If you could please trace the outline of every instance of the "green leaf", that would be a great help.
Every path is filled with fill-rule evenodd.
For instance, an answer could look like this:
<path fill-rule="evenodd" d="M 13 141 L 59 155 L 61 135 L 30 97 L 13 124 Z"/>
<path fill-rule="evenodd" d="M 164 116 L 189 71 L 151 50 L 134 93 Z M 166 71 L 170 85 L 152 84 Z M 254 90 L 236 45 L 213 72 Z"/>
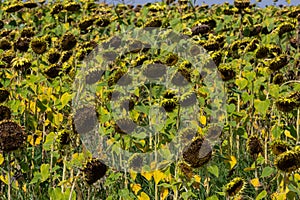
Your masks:
<path fill-rule="evenodd" d="M 274 171 L 274 168 L 270 167 L 265 167 L 263 170 L 261 177 L 263 178 L 266 177 L 270 176 Z"/>
<path fill-rule="evenodd" d="M 52 132 L 48 134 L 44 143 L 43 146 L 45 150 L 49 150 L 51 149 L 51 145 L 54 143 L 55 137 L 56 136 L 54 132 Z"/>
<path fill-rule="evenodd" d="M 241 78 L 239 79 L 238 79 L 235 81 L 239 88 L 241 90 L 245 89 L 248 84 L 248 82 L 245 78 Z"/>
<path fill-rule="evenodd" d="M 265 116 L 270 104 L 270 100 L 268 99 L 264 101 L 262 101 L 257 99 L 255 100 L 254 101 L 254 106 L 257 112 L 263 115 L 264 116 Z"/>
<path fill-rule="evenodd" d="M 50 176 L 50 165 L 48 164 L 42 164 L 40 169 L 41 173 L 41 181 L 43 182 L 47 180 Z"/>
<path fill-rule="evenodd" d="M 67 105 L 70 100 L 72 99 L 72 95 L 66 92 L 67 93 L 64 93 L 61 97 L 61 104 L 62 104 L 61 108 L 62 108 Z"/>
<path fill-rule="evenodd" d="M 215 195 L 209 197 L 205 200 L 218 200 L 218 197 Z"/>
<path fill-rule="evenodd" d="M 40 179 L 41 181 L 42 176 L 40 175 L 42 174 L 38 172 L 34 172 L 34 176 L 30 183 L 30 184 L 34 184 L 38 182 Z"/>
<path fill-rule="evenodd" d="M 210 166 L 207 168 L 210 173 L 214 175 L 218 178 L 219 176 L 219 170 L 217 166 L 215 165 L 211 165 L 213 166 Z"/>
<path fill-rule="evenodd" d="M 255 200 L 259 200 L 262 199 L 267 196 L 267 193 L 264 189 L 256 198 Z"/>

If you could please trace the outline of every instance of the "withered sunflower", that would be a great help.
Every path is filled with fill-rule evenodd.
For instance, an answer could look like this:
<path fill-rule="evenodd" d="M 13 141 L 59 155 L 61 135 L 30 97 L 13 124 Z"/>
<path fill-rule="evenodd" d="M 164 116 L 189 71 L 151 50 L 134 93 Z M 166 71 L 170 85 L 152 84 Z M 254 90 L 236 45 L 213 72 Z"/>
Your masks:
<path fill-rule="evenodd" d="M 158 63 L 151 63 L 153 64 L 148 64 L 143 71 L 143 75 L 150 79 L 157 79 L 163 77 L 166 73 L 166 69 L 165 65 Z"/>
<path fill-rule="evenodd" d="M 274 70 L 278 70 L 282 68 L 288 64 L 288 60 L 286 55 L 284 54 L 282 55 L 281 55 L 276 58 L 275 58 L 272 60 L 271 61 L 269 65 L 269 67 L 270 69 L 276 71 Z"/>
<path fill-rule="evenodd" d="M 246 183 L 245 183 L 244 179 L 243 179 L 239 177 L 235 178 L 230 182 L 227 185 L 226 183 L 225 190 L 226 196 L 227 196 L 231 197 L 236 196 L 242 192 L 244 190 L 245 186 Z"/>
<path fill-rule="evenodd" d="M 85 30 L 91 26 L 92 26 L 95 20 L 94 18 L 89 18 L 85 19 L 78 23 L 80 24 L 78 25 L 81 30 Z"/>
<path fill-rule="evenodd" d="M 7 64 L 3 66 L 5 67 L 3 68 L 9 68 L 11 67 L 11 63 L 14 58 L 15 58 L 15 54 L 14 52 L 10 50 L 11 51 L 5 51 L 7 52 L 3 53 L 2 58 L 1 60 Z"/>
<path fill-rule="evenodd" d="M 1 105 L 0 106 L 0 121 L 7 120 L 9 120 L 11 117 L 11 111 L 8 107 Z"/>
<path fill-rule="evenodd" d="M 8 39 L 4 38 L 0 40 L 0 49 L 4 50 L 5 51 L 11 49 L 12 45 L 12 44 Z"/>
<path fill-rule="evenodd" d="M 101 77 L 104 72 L 103 70 L 99 69 L 92 69 L 88 71 L 86 77 L 86 83 L 91 85 L 92 84 L 93 84 L 100 80 Z"/>
<path fill-rule="evenodd" d="M 261 141 L 258 137 L 259 136 L 253 135 L 249 137 L 247 141 L 247 149 L 250 155 L 256 158 L 259 153 L 263 153 L 264 149 Z"/>
<path fill-rule="evenodd" d="M 80 10 L 81 9 L 81 5 L 79 3 L 75 2 L 71 2 L 69 3 L 64 6 L 64 9 L 70 12 L 75 12 Z"/>
<path fill-rule="evenodd" d="M 180 162 L 178 165 L 179 168 L 181 172 L 187 179 L 191 179 L 193 176 L 193 170 L 189 165 L 184 162 Z"/>
<path fill-rule="evenodd" d="M 63 10 L 63 5 L 61 3 L 58 3 L 54 4 L 54 5 L 51 10 L 50 13 L 52 15 L 54 15 L 59 13 L 61 13 L 59 12 Z"/>
<path fill-rule="evenodd" d="M 92 160 L 88 161 L 82 171 L 84 172 L 85 177 L 85 181 L 90 185 L 91 185 L 103 177 L 104 177 L 105 174 L 107 170 L 107 166 L 100 160 L 95 158 L 92 158 Z"/>
<path fill-rule="evenodd" d="M 272 81 L 273 83 L 279 85 L 283 83 L 284 81 L 284 77 L 282 73 L 278 73 L 273 77 Z"/>
<path fill-rule="evenodd" d="M 218 67 L 218 71 L 220 72 L 222 80 L 224 81 L 228 81 L 232 79 L 236 76 L 236 72 L 233 67 L 229 64 L 220 64 Z"/>
<path fill-rule="evenodd" d="M 256 50 L 255 54 L 257 59 L 258 58 L 259 59 L 264 58 L 268 56 L 269 50 L 266 46 L 262 45 L 263 46 L 258 46 L 260 47 Z"/>
<path fill-rule="evenodd" d="M 145 27 L 161 27 L 162 25 L 162 21 L 160 19 L 156 18 L 152 19 L 148 21 L 145 23 Z"/>
<path fill-rule="evenodd" d="M 34 8 L 38 6 L 38 4 L 34 2 L 24 2 L 24 7 L 32 9 L 30 8 Z"/>
<path fill-rule="evenodd" d="M 210 30 L 210 26 L 205 24 L 201 24 L 199 25 L 193 26 L 191 30 L 192 32 L 193 37 L 194 35 L 205 34 L 209 32 Z"/>
<path fill-rule="evenodd" d="M 289 144 L 286 142 L 282 140 L 274 140 L 276 141 L 272 142 L 271 147 L 273 154 L 277 156 L 291 149 Z"/>
<path fill-rule="evenodd" d="M 21 126 L 14 122 L 10 121 L 3 121 L 1 122 L 0 123 L 0 149 L 5 152 L 8 152 L 16 150 L 20 148 L 24 145 L 24 143 L 26 140 L 27 135 L 23 130 Z"/>
<path fill-rule="evenodd" d="M 281 24 L 280 25 L 278 28 L 278 34 L 280 37 L 285 33 L 292 31 L 295 29 L 294 25 L 288 22 L 285 22 Z"/>
<path fill-rule="evenodd" d="M 177 86 L 183 86 L 187 85 L 190 81 L 191 83 L 191 74 L 189 69 L 183 68 L 182 69 L 178 69 L 176 73 L 173 76 L 171 80 L 171 83 Z"/>
<path fill-rule="evenodd" d="M 15 3 L 9 6 L 5 9 L 6 12 L 11 13 L 16 12 L 22 9 L 24 6 L 22 3 Z"/>
<path fill-rule="evenodd" d="M 22 37 L 20 38 L 16 41 L 14 45 L 15 49 L 19 50 L 21 52 L 26 52 L 29 48 L 30 42 L 30 38 Z"/>
<path fill-rule="evenodd" d="M 234 0 L 234 6 L 238 8 L 239 9 L 244 9 L 249 7 L 250 5 L 250 0 Z"/>
<path fill-rule="evenodd" d="M 30 48 L 37 54 L 42 54 L 46 52 L 47 48 L 47 43 L 44 39 L 40 38 L 35 38 L 31 40 L 30 44 Z"/>
<path fill-rule="evenodd" d="M 123 118 L 125 119 L 120 119 L 116 120 L 115 129 L 116 132 L 122 134 L 131 134 L 133 132 L 137 125 L 131 120 L 127 118 Z"/>
<path fill-rule="evenodd" d="M 256 38 L 255 38 L 252 40 L 251 41 L 248 45 L 247 44 L 246 51 L 251 52 L 257 49 L 259 42 L 260 41 Z"/>
<path fill-rule="evenodd" d="M 186 93 L 188 94 L 183 94 L 181 98 L 180 102 L 179 102 L 181 107 L 187 107 L 195 105 L 197 102 L 197 98 L 195 94 L 193 93 Z"/>
<path fill-rule="evenodd" d="M 184 161 L 188 163 L 192 168 L 198 168 L 209 162 L 212 156 L 212 148 L 209 143 L 203 136 L 198 136 L 200 137 L 195 138 L 192 142 L 183 149 L 183 157 Z"/>
<path fill-rule="evenodd" d="M 135 40 L 131 42 L 128 47 L 129 51 L 129 52 L 133 53 L 137 53 L 141 51 L 143 47 L 143 43 L 141 41 Z"/>
<path fill-rule="evenodd" d="M 100 27 L 106 27 L 110 24 L 110 20 L 106 18 L 102 17 L 100 18 L 98 18 L 95 22 L 96 25 Z"/>
<path fill-rule="evenodd" d="M 62 131 L 64 132 L 59 132 L 58 139 L 59 144 L 62 146 L 70 144 L 71 140 L 70 133 L 66 131 Z"/>
<path fill-rule="evenodd" d="M 215 41 L 217 40 L 211 39 L 207 41 L 206 41 L 203 46 L 207 51 L 215 51 L 219 49 L 220 48 L 219 43 L 220 42 Z"/>
<path fill-rule="evenodd" d="M 25 38 L 23 37 L 25 37 L 29 38 L 34 37 L 35 33 L 34 28 L 30 27 L 28 28 L 24 28 L 21 32 L 21 37 Z"/>
<path fill-rule="evenodd" d="M 98 120 L 97 118 L 97 114 L 93 106 L 84 106 L 76 110 L 74 117 L 73 126 L 74 126 L 74 130 L 80 134 L 84 134 L 89 132 L 94 129 L 94 128 L 96 125 Z"/>
<path fill-rule="evenodd" d="M 222 61 L 222 56 L 223 56 L 221 51 L 216 51 L 218 52 L 214 52 L 211 56 L 212 59 L 216 66 L 219 66 Z"/>
<path fill-rule="evenodd" d="M 14 58 L 12 61 L 12 67 L 16 69 L 17 70 L 25 71 L 30 68 L 31 64 L 31 61 L 28 59 L 24 57 L 16 57 L 18 58 Z"/>
<path fill-rule="evenodd" d="M 71 57 L 73 53 L 73 51 L 71 50 L 67 51 L 62 52 L 62 54 L 60 60 L 63 64 L 64 63 L 68 61 Z"/>
<path fill-rule="evenodd" d="M 76 37 L 71 33 L 67 33 L 63 35 L 61 42 L 61 46 L 62 50 L 67 51 L 72 49 L 76 46 L 77 42 Z"/>
<path fill-rule="evenodd" d="M 286 97 L 282 97 L 278 99 L 275 103 L 276 106 L 278 110 L 282 111 L 283 112 L 289 112 L 293 110 L 294 109 L 299 106 L 299 104 L 295 99 Z"/>
<path fill-rule="evenodd" d="M 166 99 L 162 100 L 161 104 L 163 108 L 164 108 L 166 112 L 173 112 L 173 110 L 177 107 L 178 103 L 179 102 L 175 99 Z"/>
<path fill-rule="evenodd" d="M 60 58 L 61 54 L 55 49 L 53 48 L 48 51 L 47 59 L 50 64 L 54 64 L 58 62 Z"/>
<path fill-rule="evenodd" d="M 102 55 L 104 59 L 108 62 L 115 61 L 118 56 L 118 54 L 114 51 L 107 51 L 102 54 Z"/>
<path fill-rule="evenodd" d="M 280 170 L 284 172 L 288 172 L 289 173 L 295 171 L 300 168 L 300 152 L 298 151 L 293 150 L 289 150 L 281 154 L 276 158 L 274 163 L 276 167 Z"/>
<path fill-rule="evenodd" d="M 129 165 L 130 168 L 136 171 L 139 170 L 141 170 L 142 169 L 144 160 L 142 156 L 138 154 L 134 154 L 128 161 Z"/>
<path fill-rule="evenodd" d="M 54 64 L 52 65 L 43 72 L 50 78 L 56 78 L 62 70 L 62 68 L 60 64 Z"/>

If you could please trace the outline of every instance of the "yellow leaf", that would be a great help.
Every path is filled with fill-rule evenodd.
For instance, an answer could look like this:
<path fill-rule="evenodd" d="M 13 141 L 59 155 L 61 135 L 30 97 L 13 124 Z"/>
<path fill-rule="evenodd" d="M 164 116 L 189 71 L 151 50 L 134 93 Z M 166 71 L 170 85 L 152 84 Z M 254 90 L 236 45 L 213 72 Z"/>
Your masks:
<path fill-rule="evenodd" d="M 141 173 L 143 177 L 144 176 L 149 182 L 151 180 L 153 173 L 151 172 L 143 172 Z"/>
<path fill-rule="evenodd" d="M 229 159 L 229 161 L 227 161 L 230 165 L 230 169 L 234 169 L 232 168 L 236 165 L 237 161 L 235 157 L 236 156 L 230 156 Z"/>
<path fill-rule="evenodd" d="M 153 172 L 154 176 L 154 180 L 157 185 L 162 179 L 164 179 L 166 177 L 164 173 L 158 170 L 157 170 Z"/>
<path fill-rule="evenodd" d="M 8 176 L 5 176 L 5 177 L 2 175 L 0 175 L 0 180 L 6 184 L 8 184 Z"/>
<path fill-rule="evenodd" d="M 4 158 L 2 154 L 0 154 L 0 165 L 4 162 Z"/>
<path fill-rule="evenodd" d="M 299 175 L 298 173 L 294 175 L 294 176 L 297 181 L 300 181 L 300 173 Z"/>
<path fill-rule="evenodd" d="M 204 116 L 200 116 L 200 118 L 199 119 L 201 124 L 206 125 L 206 117 Z"/>
<path fill-rule="evenodd" d="M 132 170 L 130 170 L 130 175 L 133 180 L 135 180 L 137 175 L 137 173 Z"/>
<path fill-rule="evenodd" d="M 201 179 L 202 178 L 198 175 L 195 175 L 194 178 L 197 183 L 200 183 Z"/>
<path fill-rule="evenodd" d="M 139 195 L 138 200 L 150 200 L 149 196 L 144 192 L 142 192 L 140 196 Z"/>
<path fill-rule="evenodd" d="M 135 193 L 136 196 L 138 193 L 142 188 L 140 184 L 131 184 L 132 191 Z"/>
<path fill-rule="evenodd" d="M 168 195 L 169 192 L 167 188 L 163 188 L 160 194 L 160 198 L 161 200 L 165 200 Z"/>
<path fill-rule="evenodd" d="M 290 131 L 286 130 L 285 129 L 284 134 L 287 135 L 285 136 L 294 140 L 297 140 L 291 135 Z"/>
<path fill-rule="evenodd" d="M 261 184 L 258 178 L 255 178 L 250 181 L 253 186 L 256 187 L 260 187 L 261 185 Z"/>
<path fill-rule="evenodd" d="M 22 187 L 22 189 L 26 194 L 27 188 L 25 183 Z"/>

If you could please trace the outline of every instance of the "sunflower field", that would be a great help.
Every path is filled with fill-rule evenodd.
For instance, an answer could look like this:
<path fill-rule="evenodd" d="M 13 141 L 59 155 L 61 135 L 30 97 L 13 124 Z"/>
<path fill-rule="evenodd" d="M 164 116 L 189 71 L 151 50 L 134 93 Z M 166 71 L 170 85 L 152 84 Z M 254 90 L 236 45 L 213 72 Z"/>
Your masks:
<path fill-rule="evenodd" d="M 169 0 L 141 5 L 99 3 L 93 0 L 34 0 L 30 1 L 2 0 L 0 6 L 0 200 L 41 200 L 46 199 L 59 200 L 120 199 L 157 200 L 194 199 L 199 200 L 245 199 L 300 200 L 300 6 L 278 6 L 272 5 L 261 8 L 247 0 L 235 0 L 233 4 L 196 5 L 190 0 Z"/>

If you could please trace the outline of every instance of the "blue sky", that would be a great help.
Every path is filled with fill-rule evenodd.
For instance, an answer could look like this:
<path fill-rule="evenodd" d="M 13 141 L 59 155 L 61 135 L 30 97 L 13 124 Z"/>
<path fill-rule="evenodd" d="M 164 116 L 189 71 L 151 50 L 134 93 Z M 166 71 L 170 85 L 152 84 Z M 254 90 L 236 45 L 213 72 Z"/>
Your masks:
<path fill-rule="evenodd" d="M 122 1 L 126 3 L 133 4 L 144 4 L 149 2 L 153 2 L 162 1 L 160 0 L 106 0 L 107 3 L 114 3 L 116 4 L 122 2 Z M 196 1 L 196 4 L 202 4 L 202 2 L 205 2 L 207 4 L 220 4 L 226 2 L 227 1 L 222 0 L 194 0 Z M 262 0 L 262 2 L 260 3 L 256 3 L 260 6 L 263 7 L 266 5 L 270 5 L 274 4 L 273 0 Z M 279 1 L 275 4 L 278 5 L 280 4 L 287 5 L 286 0 L 277 0 Z M 291 5 L 299 5 L 299 0 L 291 0 Z M 234 0 L 226 0 L 230 3 L 233 4 Z M 254 3 L 257 1 L 255 0 L 251 0 L 252 3 Z"/>

